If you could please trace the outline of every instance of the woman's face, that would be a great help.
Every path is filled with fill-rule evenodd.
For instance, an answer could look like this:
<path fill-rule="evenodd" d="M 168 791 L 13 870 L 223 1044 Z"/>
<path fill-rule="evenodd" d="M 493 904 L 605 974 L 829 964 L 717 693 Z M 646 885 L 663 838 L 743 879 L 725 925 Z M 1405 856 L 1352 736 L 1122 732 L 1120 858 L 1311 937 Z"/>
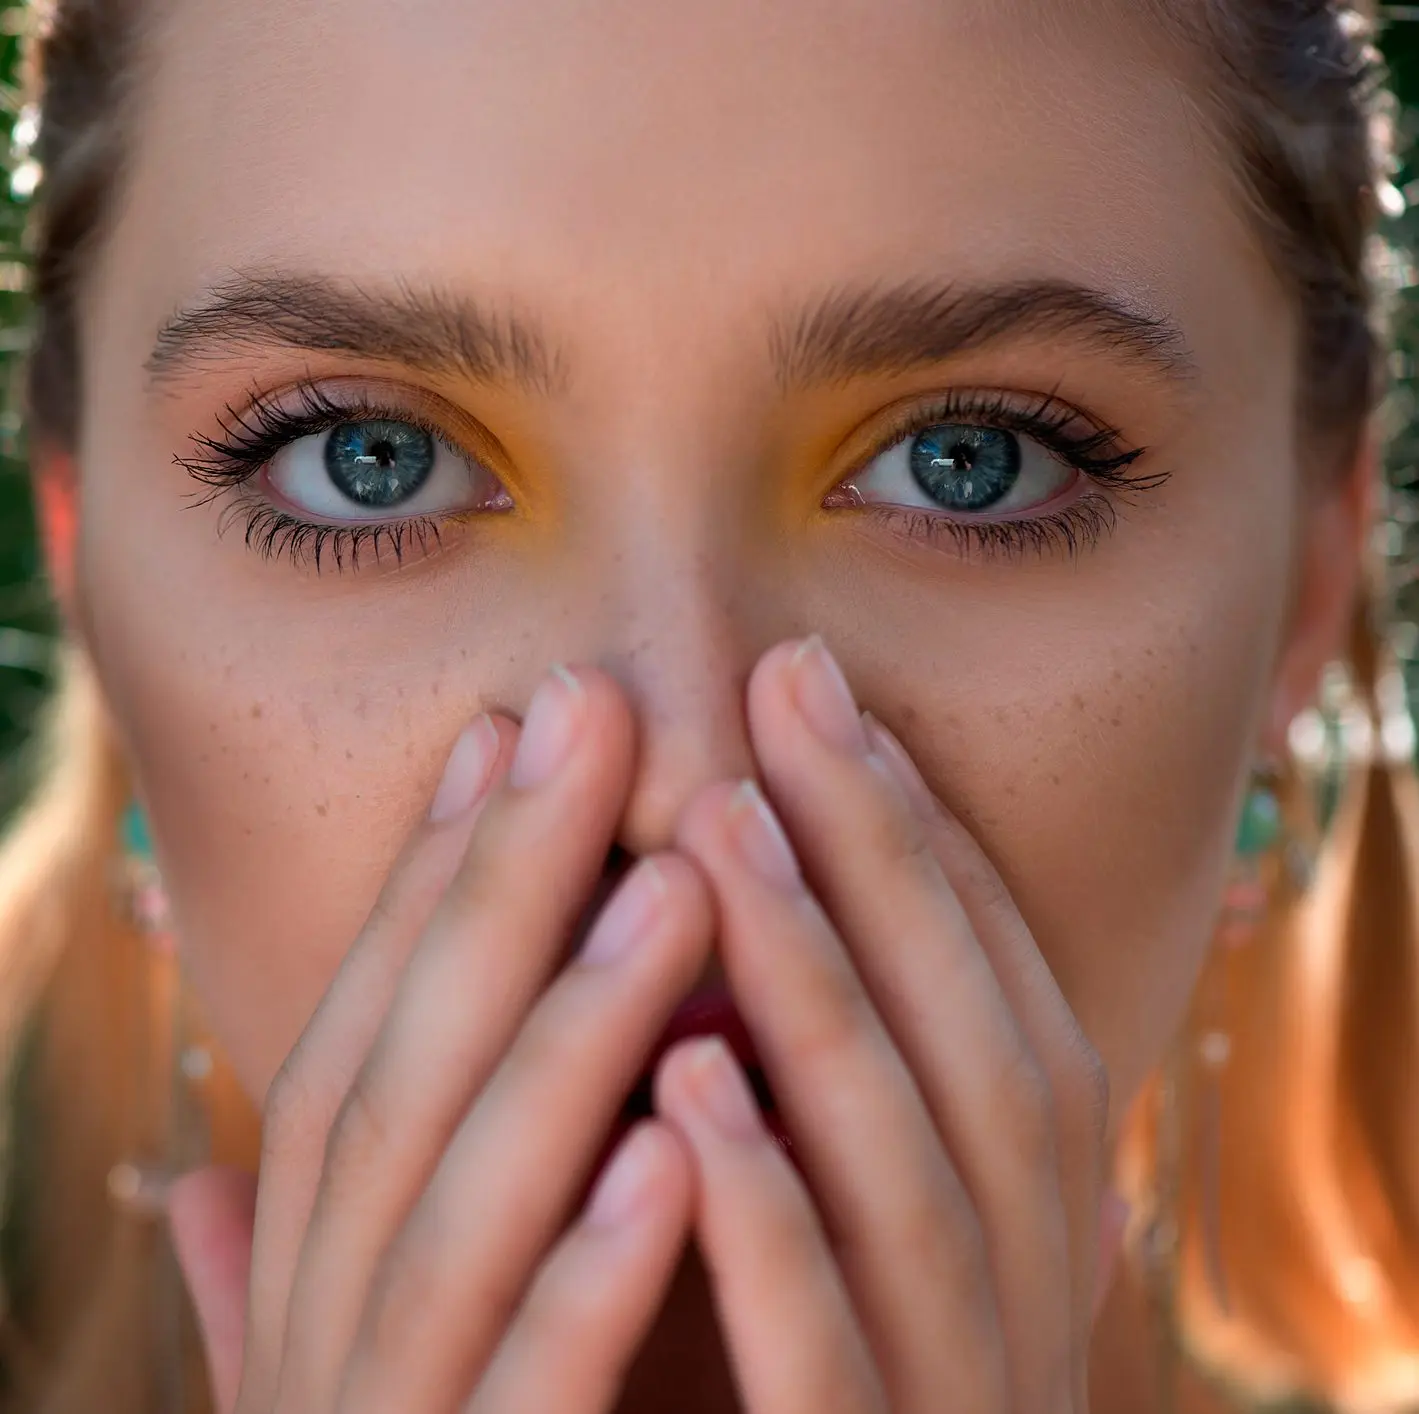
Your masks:
<path fill-rule="evenodd" d="M 1132 0 L 1058 6 L 1039 0 L 683 0 L 281 3 L 186 0 L 154 36 L 124 200 L 89 289 L 75 613 L 136 766 L 197 987 L 243 1082 L 258 1100 L 352 941 L 461 728 L 483 707 L 518 713 L 551 662 L 595 661 L 621 678 L 640 713 L 642 744 L 621 842 L 634 853 L 665 845 L 688 797 L 709 780 L 753 772 L 740 703 L 749 668 L 778 639 L 821 631 L 867 707 L 894 729 L 997 863 L 1122 1096 L 1134 1089 L 1179 1014 L 1210 934 L 1245 768 L 1297 706 L 1342 611 L 1350 520 L 1298 486 L 1293 311 L 1229 196 L 1227 168 L 1201 127 L 1185 64 Z M 262 465 L 285 422 L 333 402 L 363 427 L 306 434 L 239 489 L 206 484 Z"/>

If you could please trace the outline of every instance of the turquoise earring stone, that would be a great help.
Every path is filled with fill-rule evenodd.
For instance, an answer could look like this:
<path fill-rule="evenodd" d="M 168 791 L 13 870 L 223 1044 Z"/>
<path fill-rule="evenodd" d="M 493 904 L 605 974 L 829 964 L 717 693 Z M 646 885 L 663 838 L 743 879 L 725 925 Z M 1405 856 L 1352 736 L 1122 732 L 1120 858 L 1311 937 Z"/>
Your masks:
<path fill-rule="evenodd" d="M 1251 859 L 1265 854 L 1275 847 L 1281 836 L 1283 825 L 1279 799 L 1270 788 L 1257 785 L 1248 790 L 1238 825 L 1235 852 L 1244 859 Z"/>
<path fill-rule="evenodd" d="M 122 817 L 121 830 L 124 847 L 131 856 L 151 862 L 155 856 L 146 816 L 140 805 L 134 802 L 129 804 Z"/>

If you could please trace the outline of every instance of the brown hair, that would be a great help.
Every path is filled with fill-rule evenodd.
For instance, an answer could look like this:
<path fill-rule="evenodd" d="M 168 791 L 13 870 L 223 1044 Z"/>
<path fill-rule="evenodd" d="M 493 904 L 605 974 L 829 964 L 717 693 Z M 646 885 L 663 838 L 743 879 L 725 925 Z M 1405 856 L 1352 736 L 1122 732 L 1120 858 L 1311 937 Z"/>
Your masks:
<path fill-rule="evenodd" d="M 1419 809 L 1399 771 L 1379 764 L 1359 770 L 1314 895 L 1275 923 L 1264 943 L 1228 973 L 1224 989 L 1237 1048 L 1224 1080 L 1223 1256 L 1233 1296 L 1230 1320 L 1220 1315 L 1199 1256 L 1202 1196 L 1185 1159 L 1176 1206 L 1182 1285 L 1171 1295 L 1189 1344 L 1240 1386 L 1270 1394 L 1306 1391 L 1338 1402 L 1399 1400 L 1394 1372 L 1419 1345 L 1419 1002 L 1412 962 L 1416 923 L 1411 860 L 1419 859 Z M 83 1182 L 43 1184 L 31 1216 L 41 1242 L 68 1242 L 67 1257 L 31 1272 L 25 1309 L 8 1322 L 33 1353 L 28 1409 L 144 1408 L 156 1377 L 134 1311 L 149 1313 L 139 1296 L 159 1257 L 120 1220 L 106 1217 L 105 1166 L 140 1147 L 151 1116 L 122 1091 L 123 1055 L 139 1044 L 143 1004 L 115 1022 L 115 998 L 147 995 L 135 979 L 152 965 L 96 903 L 121 798 L 122 769 L 91 677 L 75 653 L 54 715 L 54 771 L 14 829 L 0 866 L 0 965 L 18 979 L 11 995 L 39 996 L 40 1038 L 27 1071 L 37 1093 L 64 1097 L 46 1110 L 48 1128 L 25 1152 L 44 1167 L 78 1163 Z M 1386 108 L 1368 28 L 1354 11 L 1326 0 L 1148 0 L 1198 72 L 1200 110 L 1235 178 L 1237 195 L 1299 314 L 1299 416 L 1309 460 L 1338 471 L 1353 461 L 1380 390 L 1383 363 L 1369 259 L 1385 169 Z M 57 0 L 36 59 L 44 100 L 36 155 L 44 174 L 33 230 L 36 335 L 27 381 L 31 440 L 70 449 L 79 439 L 84 373 L 78 315 L 84 280 L 116 205 L 138 83 L 139 0 Z M 1145 1206 L 1157 1199 L 1160 1091 L 1145 1092 L 1125 1148 L 1125 1172 Z M 1333 1253 L 1337 1224 L 1384 1298 L 1356 1303 L 1349 1269 Z M 112 973 L 108 990 L 93 985 L 95 961 L 111 940 Z"/>

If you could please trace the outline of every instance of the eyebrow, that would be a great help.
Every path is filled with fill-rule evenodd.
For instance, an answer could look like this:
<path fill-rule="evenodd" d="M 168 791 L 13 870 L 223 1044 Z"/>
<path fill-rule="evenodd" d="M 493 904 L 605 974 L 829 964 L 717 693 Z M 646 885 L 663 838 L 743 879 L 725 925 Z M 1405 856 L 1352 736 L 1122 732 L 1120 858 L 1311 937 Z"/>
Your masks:
<path fill-rule="evenodd" d="M 1168 381 L 1187 382 L 1196 374 L 1196 362 L 1179 327 L 1165 316 L 1144 311 L 1115 296 L 1064 280 L 1036 280 L 986 286 L 913 284 L 838 290 L 772 326 L 769 349 L 783 390 L 868 376 L 905 372 L 1010 339 L 1065 335 L 1146 367 Z"/>
<path fill-rule="evenodd" d="M 207 361 L 247 348 L 267 346 L 344 353 L 551 395 L 566 388 L 566 365 L 535 324 L 517 313 L 497 313 L 477 302 L 400 282 L 385 290 L 299 273 L 235 272 L 163 322 L 145 367 L 156 385 L 199 371 Z M 1171 381 L 1189 381 L 1197 366 L 1178 325 L 1109 294 L 1067 281 L 1035 280 L 988 286 L 916 283 L 838 289 L 770 326 L 770 354 L 782 389 L 909 371 L 1005 340 L 1063 334 L 1138 363 Z"/>
<path fill-rule="evenodd" d="M 167 319 L 160 328 L 145 368 L 156 385 L 196 372 L 209 360 L 248 348 L 267 346 L 343 353 L 401 364 L 428 372 L 461 375 L 483 383 L 519 385 L 546 395 L 559 389 L 566 379 L 562 363 L 535 324 L 516 314 L 495 312 L 471 300 L 399 282 L 387 289 L 373 289 L 320 276 L 289 273 L 236 272 Z"/>

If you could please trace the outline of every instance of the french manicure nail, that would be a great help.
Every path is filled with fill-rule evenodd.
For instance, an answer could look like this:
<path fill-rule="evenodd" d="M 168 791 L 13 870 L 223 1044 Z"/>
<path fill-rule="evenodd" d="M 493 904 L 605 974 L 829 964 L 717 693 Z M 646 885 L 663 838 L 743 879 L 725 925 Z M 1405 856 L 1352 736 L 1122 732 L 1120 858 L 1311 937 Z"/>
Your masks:
<path fill-rule="evenodd" d="M 648 932 L 666 894 L 665 877 L 652 858 L 640 862 L 622 883 L 593 925 L 581 951 L 582 960 L 593 964 L 604 965 L 615 961 Z"/>
<path fill-rule="evenodd" d="M 596 1227 L 611 1227 L 621 1225 L 633 1218 L 642 1206 L 653 1170 L 653 1135 L 643 1126 L 628 1135 L 614 1155 L 598 1182 L 587 1205 L 586 1220 Z"/>
<path fill-rule="evenodd" d="M 442 824 L 464 814 L 476 804 L 486 789 L 500 750 L 500 738 L 491 717 L 484 712 L 463 730 L 452 748 L 441 780 L 430 807 L 429 818 L 432 823 Z"/>
<path fill-rule="evenodd" d="M 883 724 L 870 714 L 864 713 L 863 720 L 873 756 L 896 781 L 906 795 L 911 806 L 922 819 L 929 819 L 938 811 L 936 800 L 909 754 L 897 738 Z"/>
<path fill-rule="evenodd" d="M 800 712 L 816 735 L 830 748 L 858 756 L 867 756 L 869 745 L 859 711 L 841 668 L 818 635 L 813 635 L 802 642 L 793 654 L 790 670 L 794 696 Z"/>
<path fill-rule="evenodd" d="M 755 782 L 745 780 L 735 791 L 730 804 L 730 821 L 735 843 L 745 863 L 765 881 L 784 892 L 798 893 L 802 885 L 802 877 L 791 845 L 780 823 Z"/>
<path fill-rule="evenodd" d="M 555 665 L 534 694 L 524 721 L 522 732 L 509 777 L 515 789 L 529 789 L 543 784 L 559 771 L 569 755 L 577 733 L 586 692 L 574 674 L 561 665 Z"/>
<path fill-rule="evenodd" d="M 694 1043 L 694 1050 L 687 1067 L 698 1105 L 707 1118 L 728 1137 L 741 1140 L 757 1138 L 765 1132 L 752 1092 L 737 1063 L 721 1038 L 711 1037 Z"/>

